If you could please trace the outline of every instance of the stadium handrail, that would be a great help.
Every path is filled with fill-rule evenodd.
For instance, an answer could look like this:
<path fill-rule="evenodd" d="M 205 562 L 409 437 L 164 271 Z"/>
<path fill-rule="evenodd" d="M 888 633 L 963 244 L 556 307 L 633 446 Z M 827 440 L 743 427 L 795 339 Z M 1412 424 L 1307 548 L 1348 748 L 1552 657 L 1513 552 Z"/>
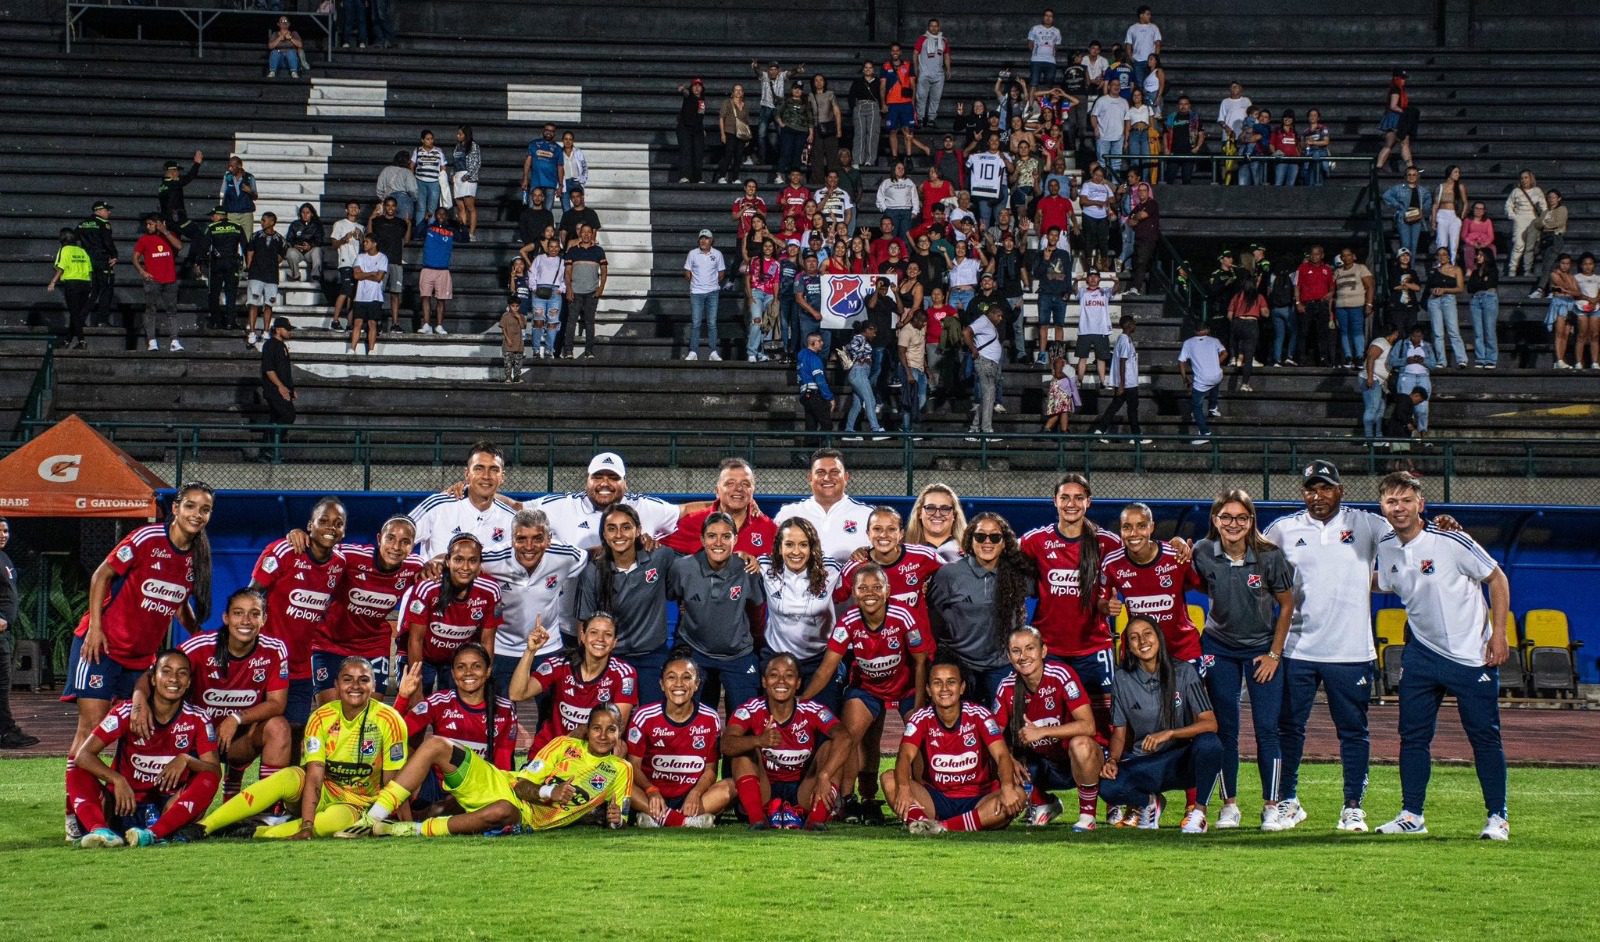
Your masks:
<path fill-rule="evenodd" d="M 276 18 L 287 15 L 298 21 L 308 20 L 316 24 L 324 33 L 325 61 L 332 63 L 336 32 L 336 12 L 322 13 L 315 10 L 274 10 L 250 8 L 242 4 L 227 6 L 214 2 L 183 0 L 144 0 L 140 3 L 95 2 L 91 0 L 68 0 L 64 5 L 65 27 L 64 36 L 65 52 L 71 55 L 75 33 L 82 19 L 93 10 L 113 11 L 119 20 L 125 20 L 136 14 L 160 14 L 175 13 L 184 19 L 194 30 L 196 38 L 196 58 L 204 58 L 206 31 L 222 17 Z M 144 38 L 141 24 L 140 37 Z"/>

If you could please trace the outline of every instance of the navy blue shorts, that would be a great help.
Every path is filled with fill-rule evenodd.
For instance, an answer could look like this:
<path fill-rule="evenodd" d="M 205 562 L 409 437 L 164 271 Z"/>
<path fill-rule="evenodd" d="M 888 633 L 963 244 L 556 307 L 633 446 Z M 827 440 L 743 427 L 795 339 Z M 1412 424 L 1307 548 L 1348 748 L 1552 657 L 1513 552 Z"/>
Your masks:
<path fill-rule="evenodd" d="M 880 697 L 854 686 L 845 688 L 844 699 L 845 704 L 852 700 L 863 702 L 875 721 L 884 717 L 886 709 L 885 703 Z M 915 700 L 914 695 L 909 695 L 898 702 L 897 706 L 903 720 L 913 711 Z"/>
<path fill-rule="evenodd" d="M 71 666 L 66 687 L 62 695 L 63 700 L 70 702 L 76 699 L 104 700 L 109 701 L 130 699 L 137 680 L 145 671 L 127 668 L 114 661 L 105 653 L 101 654 L 98 663 L 90 664 L 82 656 L 83 636 L 74 636 L 68 660 Z"/>
<path fill-rule="evenodd" d="M 1109 696 L 1111 692 L 1115 666 L 1114 650 L 1109 647 L 1101 651 L 1086 655 L 1063 657 L 1049 655 L 1047 659 L 1063 663 L 1070 667 L 1079 678 L 1087 694 Z"/>
<path fill-rule="evenodd" d="M 783 782 L 779 781 L 769 781 L 771 798 L 780 800 L 791 805 L 799 806 L 799 795 L 800 781 Z"/>
<path fill-rule="evenodd" d="M 284 716 L 293 727 L 304 727 L 315 705 L 315 692 L 311 678 L 291 679 L 289 683 L 287 703 Z"/>
<path fill-rule="evenodd" d="M 312 655 L 312 681 L 316 694 L 334 688 L 340 664 L 348 655 L 338 653 L 313 650 Z M 373 671 L 374 692 L 381 696 L 387 694 L 390 677 L 390 658 L 369 658 Z"/>
<path fill-rule="evenodd" d="M 933 801 L 934 809 L 927 809 L 937 820 L 944 821 L 974 811 L 985 796 L 981 795 L 972 797 L 958 798 L 948 796 L 931 786 L 925 786 Z"/>
<path fill-rule="evenodd" d="M 913 103 L 888 104 L 885 121 L 885 128 L 891 131 L 900 128 L 913 128 L 915 123 L 915 107 Z"/>

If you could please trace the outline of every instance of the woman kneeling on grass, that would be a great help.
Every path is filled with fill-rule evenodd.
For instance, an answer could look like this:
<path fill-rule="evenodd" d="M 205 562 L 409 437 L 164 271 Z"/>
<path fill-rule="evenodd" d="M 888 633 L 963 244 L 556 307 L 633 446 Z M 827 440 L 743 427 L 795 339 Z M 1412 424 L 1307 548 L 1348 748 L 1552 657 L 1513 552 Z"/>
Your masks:
<path fill-rule="evenodd" d="M 802 827 L 808 830 L 823 829 L 839 796 L 839 781 L 856 743 L 832 712 L 816 701 L 797 699 L 801 675 L 798 661 L 792 654 L 780 653 L 768 660 L 762 678 L 765 696 L 752 699 L 732 711 L 722 742 L 722 752 L 729 757 L 740 803 L 753 829 Z"/>
<path fill-rule="evenodd" d="M 266 818 L 254 831 L 255 838 L 301 840 L 332 835 L 352 825 L 403 767 L 407 757 L 407 726 L 400 713 L 373 697 L 373 668 L 367 658 L 348 657 L 339 666 L 336 684 L 338 698 L 315 709 L 307 721 L 302 753 L 302 767 L 288 767 L 251 786 L 207 816 L 202 823 L 207 836 L 237 824 L 280 802 L 298 801 L 298 820 Z"/>
<path fill-rule="evenodd" d="M 1004 829 L 1027 804 L 1016 769 L 998 724 L 988 709 L 962 700 L 965 688 L 959 665 L 942 662 L 934 664 L 927 679 L 930 704 L 909 715 L 894 769 L 882 775 L 882 786 L 897 814 L 913 834 Z"/>
<path fill-rule="evenodd" d="M 129 734 L 132 726 L 132 701 L 125 701 L 108 713 L 83 742 L 67 775 L 69 808 L 87 832 L 80 840 L 81 847 L 145 846 L 164 842 L 195 819 L 210 803 L 218 787 L 220 765 L 212 725 L 203 710 L 183 702 L 190 686 L 191 664 L 184 652 L 168 649 L 153 664 L 149 686 L 152 730 L 148 735 Z M 106 813 L 108 807 L 120 818 L 135 823 L 122 837 L 107 824 Z M 118 749 L 112 766 L 106 766 L 99 753 L 113 743 Z"/>
<path fill-rule="evenodd" d="M 613 703 L 601 703 L 588 716 L 584 740 L 564 736 L 553 739 L 519 772 L 507 772 L 442 736 L 425 741 L 362 818 L 336 836 L 353 837 L 372 835 L 441 837 L 521 827 L 530 830 L 553 830 L 592 816 L 615 828 L 625 824 L 620 803 L 630 794 L 633 773 L 627 761 L 615 754 L 622 732 L 619 708 Z M 465 813 L 413 822 L 388 820 L 433 772 L 441 774 L 445 791 L 453 797 Z"/>
<path fill-rule="evenodd" d="M 1162 631 L 1147 616 L 1133 615 L 1125 629 L 1119 665 L 1113 681 L 1113 731 L 1109 755 L 1101 772 L 1100 797 L 1112 806 L 1131 805 L 1139 808 L 1134 826 L 1143 829 L 1156 829 L 1165 803 L 1161 791 L 1195 788 L 1195 803 L 1184 816 L 1181 831 L 1190 835 L 1207 831 L 1207 805 L 1222 768 L 1222 745 L 1216 733 L 1217 723 L 1204 682 L 1191 664 L 1170 658 Z"/>

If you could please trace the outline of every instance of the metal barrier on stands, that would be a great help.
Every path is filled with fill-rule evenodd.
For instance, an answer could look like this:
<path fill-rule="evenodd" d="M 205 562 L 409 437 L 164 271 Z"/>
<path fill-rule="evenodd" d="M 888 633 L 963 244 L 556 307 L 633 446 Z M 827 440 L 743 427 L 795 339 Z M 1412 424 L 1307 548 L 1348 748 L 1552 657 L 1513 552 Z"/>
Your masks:
<path fill-rule="evenodd" d="M 1002 434 L 977 437 L 961 432 L 887 432 L 864 439 L 835 432 L 620 429 L 585 430 L 521 428 L 295 426 L 133 423 L 94 423 L 98 430 L 142 461 L 160 467 L 173 481 L 200 475 L 218 487 L 305 490 L 371 491 L 427 487 L 431 479 L 453 480 L 471 443 L 484 438 L 499 444 L 522 487 L 554 491 L 575 486 L 574 471 L 600 450 L 620 450 L 637 471 L 651 475 L 649 490 L 693 490 L 700 482 L 675 473 L 702 474 L 724 457 L 741 456 L 765 472 L 804 471 L 812 450 L 823 446 L 848 450 L 852 473 L 871 476 L 873 492 L 915 494 L 923 483 L 945 476 L 976 495 L 1018 498 L 1048 492 L 1052 478 L 1071 471 L 1095 475 L 1108 496 L 1184 500 L 1212 495 L 1222 486 L 1245 486 L 1263 500 L 1295 499 L 1303 466 L 1318 456 L 1336 461 L 1351 482 L 1402 469 L 1418 473 L 1429 482 L 1430 499 L 1447 502 L 1546 505 L 1600 505 L 1600 442 L 1575 439 L 1434 438 L 1426 443 L 1259 435 L 1219 436 L 1198 447 L 1188 435 L 1129 436 Z M 21 423 L 27 438 L 54 423 L 28 418 Z"/>
<path fill-rule="evenodd" d="M 75 36 L 85 17 L 97 11 L 110 11 L 119 22 L 135 18 L 172 21 L 174 13 L 194 30 L 197 58 L 204 58 L 207 31 L 219 26 L 218 20 L 245 18 L 259 20 L 290 16 L 293 22 L 310 21 L 323 31 L 325 42 L 325 61 L 332 62 L 336 31 L 336 14 L 331 6 L 328 12 L 275 10 L 242 5 L 234 6 L 218 6 L 175 0 L 141 0 L 125 3 L 67 1 L 65 5 L 65 52 L 71 53 Z M 138 38 L 143 39 L 143 22 L 138 23 Z"/>

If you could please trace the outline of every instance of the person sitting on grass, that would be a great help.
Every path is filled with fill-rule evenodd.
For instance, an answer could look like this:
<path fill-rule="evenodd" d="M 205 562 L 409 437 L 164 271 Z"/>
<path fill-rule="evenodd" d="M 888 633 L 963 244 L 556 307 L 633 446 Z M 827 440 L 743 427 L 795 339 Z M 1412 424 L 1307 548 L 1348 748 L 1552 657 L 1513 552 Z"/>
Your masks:
<path fill-rule="evenodd" d="M 761 679 L 766 695 L 750 700 L 733 711 L 722 739 L 722 753 L 729 758 L 740 803 L 753 829 L 802 827 L 808 830 L 823 830 L 839 798 L 841 777 L 856 741 L 828 708 L 813 700 L 797 700 L 801 678 L 799 662 L 792 654 L 778 653 L 767 662 Z"/>
<path fill-rule="evenodd" d="M 671 655 L 663 667 L 659 681 L 666 700 L 640 708 L 630 722 L 627 736 L 629 759 L 634 768 L 632 800 L 637 811 L 636 822 L 642 828 L 665 827 L 713 828 L 716 815 L 733 803 L 735 796 L 734 782 L 719 778 L 721 719 L 713 707 L 696 702 L 703 678 L 697 665 L 686 649 Z"/>
<path fill-rule="evenodd" d="M 625 826 L 620 806 L 632 788 L 632 768 L 616 751 L 622 735 L 621 713 L 614 703 L 601 703 L 587 717 L 584 739 L 561 736 L 552 740 L 518 772 L 501 770 L 471 750 L 442 737 L 431 737 L 419 747 L 362 818 L 336 835 L 345 839 L 372 835 L 438 837 L 492 832 L 515 833 L 519 830 L 550 830 L 595 817 L 611 827 Z M 417 821 L 389 820 L 435 771 L 442 777 L 444 790 L 462 807 L 463 813 Z"/>

